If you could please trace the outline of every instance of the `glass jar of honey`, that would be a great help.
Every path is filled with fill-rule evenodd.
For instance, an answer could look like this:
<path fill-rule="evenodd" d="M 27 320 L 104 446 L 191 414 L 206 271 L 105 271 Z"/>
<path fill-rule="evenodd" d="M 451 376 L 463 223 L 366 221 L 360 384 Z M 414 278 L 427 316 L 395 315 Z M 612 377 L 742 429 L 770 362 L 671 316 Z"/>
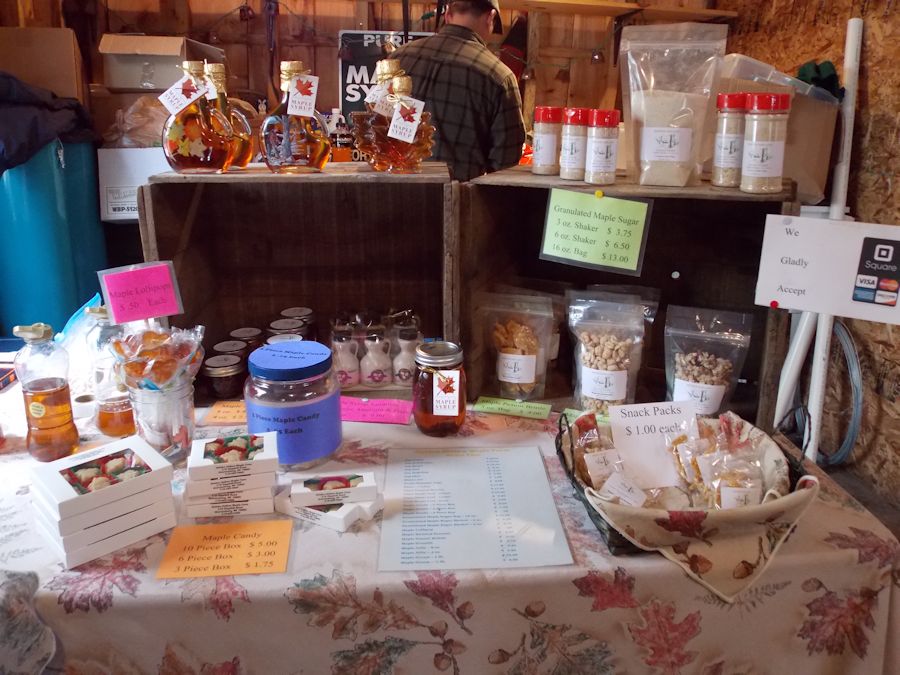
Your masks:
<path fill-rule="evenodd" d="M 419 345 L 416 350 L 416 371 L 413 381 L 413 411 L 415 423 L 421 432 L 430 436 L 445 436 L 455 434 L 459 431 L 465 420 L 466 408 L 466 380 L 463 365 L 463 349 L 453 342 L 435 341 Z"/>

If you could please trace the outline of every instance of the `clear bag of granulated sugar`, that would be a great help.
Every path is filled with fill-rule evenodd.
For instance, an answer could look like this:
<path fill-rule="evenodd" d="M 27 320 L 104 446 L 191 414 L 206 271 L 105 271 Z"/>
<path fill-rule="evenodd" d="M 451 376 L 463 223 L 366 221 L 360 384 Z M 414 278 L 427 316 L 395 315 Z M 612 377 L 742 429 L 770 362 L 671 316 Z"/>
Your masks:
<path fill-rule="evenodd" d="M 627 26 L 623 29 L 620 49 L 624 116 L 628 128 L 632 151 L 626 159 L 629 176 L 641 184 L 680 187 L 698 182 L 702 165 L 705 135 L 712 133 L 715 121 L 714 97 L 720 60 L 725 52 L 727 26 L 715 24 L 681 23 L 668 25 Z"/>

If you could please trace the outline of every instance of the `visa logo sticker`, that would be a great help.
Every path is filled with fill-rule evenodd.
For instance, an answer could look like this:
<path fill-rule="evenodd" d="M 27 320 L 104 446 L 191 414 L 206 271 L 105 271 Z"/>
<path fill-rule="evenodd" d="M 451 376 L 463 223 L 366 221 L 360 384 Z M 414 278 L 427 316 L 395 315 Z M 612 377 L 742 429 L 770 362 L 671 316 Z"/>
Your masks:
<path fill-rule="evenodd" d="M 866 275 L 858 275 L 856 279 L 856 287 L 874 289 L 878 286 L 878 277 L 874 276 Z"/>

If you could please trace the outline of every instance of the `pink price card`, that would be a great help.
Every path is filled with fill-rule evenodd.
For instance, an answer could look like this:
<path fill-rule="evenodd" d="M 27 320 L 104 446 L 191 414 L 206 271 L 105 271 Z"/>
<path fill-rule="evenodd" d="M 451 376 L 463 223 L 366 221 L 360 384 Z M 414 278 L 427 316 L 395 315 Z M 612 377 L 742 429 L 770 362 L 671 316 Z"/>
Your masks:
<path fill-rule="evenodd" d="M 116 324 L 175 315 L 183 312 L 183 306 L 177 281 L 171 261 L 158 261 L 102 270 L 98 272 L 105 303 L 109 311 L 111 322 Z"/>
<path fill-rule="evenodd" d="M 347 422 L 362 422 L 408 425 L 412 411 L 412 402 L 398 399 L 372 399 L 341 396 L 341 420 Z"/>

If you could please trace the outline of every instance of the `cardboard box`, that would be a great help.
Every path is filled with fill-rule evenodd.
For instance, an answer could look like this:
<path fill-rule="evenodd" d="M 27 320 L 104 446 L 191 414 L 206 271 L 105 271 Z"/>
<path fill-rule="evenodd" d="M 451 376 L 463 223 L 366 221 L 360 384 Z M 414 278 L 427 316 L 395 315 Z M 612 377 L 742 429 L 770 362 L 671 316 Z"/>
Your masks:
<path fill-rule="evenodd" d="M 376 499 L 378 494 L 374 473 L 368 472 L 359 473 L 334 474 L 318 474 L 303 476 L 295 478 L 291 486 L 290 499 L 295 506 L 303 506 L 322 505 L 372 501 Z"/>
<path fill-rule="evenodd" d="M 207 495 L 216 495 L 265 487 L 274 487 L 278 481 L 275 472 L 270 473 L 252 474 L 241 476 L 189 481 L 186 486 L 186 496 L 192 499 Z"/>
<path fill-rule="evenodd" d="M 142 97 L 146 96 L 155 101 L 164 111 L 165 109 L 158 100 L 153 92 L 112 92 L 104 86 L 99 84 L 90 84 L 89 89 L 91 115 L 95 132 L 102 137 L 115 124 L 118 111 L 125 112 Z M 162 127 L 160 124 L 158 137 L 155 141 L 161 145 Z"/>
<path fill-rule="evenodd" d="M 277 432 L 267 432 L 257 435 L 247 434 L 208 439 L 193 440 L 191 452 L 187 460 L 188 475 L 190 480 L 234 477 L 260 473 L 275 473 L 278 467 Z"/>
<path fill-rule="evenodd" d="M 102 148 L 98 150 L 98 176 L 101 220 L 109 222 L 123 221 L 138 222 L 137 192 L 140 186 L 147 183 L 149 176 L 171 170 L 161 146 L 154 148 Z"/>
<path fill-rule="evenodd" d="M 60 520 L 86 512 L 161 484 L 170 484 L 173 473 L 172 464 L 139 436 L 135 435 L 109 444 L 51 462 L 33 467 L 31 471 L 33 487 L 44 499 L 54 518 Z"/>
<path fill-rule="evenodd" d="M 116 517 L 67 535 L 56 538 L 58 542 L 65 551 L 72 551 L 86 547 L 161 517 L 174 513 L 174 503 L 170 493 L 167 499 L 131 512 L 122 514 Z M 54 529 L 53 521 L 49 519 L 49 515 L 40 509 L 35 509 L 33 512 L 35 520 L 52 536 Z"/>
<path fill-rule="evenodd" d="M 34 27 L 22 28 L 0 27 L 0 70 L 8 72 L 28 84 L 50 90 L 60 97 L 78 99 L 86 108 L 89 104 L 80 50 L 74 32 L 67 28 Z"/>
<path fill-rule="evenodd" d="M 274 487 L 263 487 L 247 490 L 203 495 L 198 497 L 186 497 L 184 502 L 187 506 L 198 505 L 206 505 L 216 503 L 224 503 L 262 499 L 272 499 L 274 490 Z"/>
<path fill-rule="evenodd" d="M 127 513 L 141 509 L 172 497 L 172 492 L 170 484 L 164 484 L 109 503 L 102 506 L 62 520 L 56 520 L 53 510 L 44 496 L 36 490 L 31 491 L 33 508 L 42 512 L 45 521 L 50 527 L 53 534 L 60 537 L 64 537 Z"/>
<path fill-rule="evenodd" d="M 356 522 L 362 520 L 371 520 L 383 506 L 383 496 L 379 494 L 372 502 L 364 502 L 311 506 L 297 506 L 292 503 L 290 495 L 290 489 L 285 489 L 277 494 L 275 498 L 275 510 L 291 517 L 313 523 L 340 532 L 345 532 Z"/>
<path fill-rule="evenodd" d="M 174 512 L 85 547 L 68 551 L 64 550 L 59 540 L 51 535 L 39 521 L 35 521 L 36 529 L 46 540 L 54 551 L 60 558 L 66 568 L 76 567 L 100 557 L 138 543 L 149 537 L 172 528 L 176 526 L 176 518 Z"/>
<path fill-rule="evenodd" d="M 187 515 L 192 518 L 267 514 L 275 511 L 272 496 L 266 499 L 248 500 L 232 502 L 225 502 L 204 504 L 186 503 Z"/>
<path fill-rule="evenodd" d="M 206 60 L 212 62 L 225 63 L 225 55 L 222 49 L 181 37 L 114 34 L 103 34 L 99 46 L 99 51 L 103 58 L 104 83 L 110 90 L 144 90 L 163 91 L 183 76 L 181 65 L 184 60 Z"/>

